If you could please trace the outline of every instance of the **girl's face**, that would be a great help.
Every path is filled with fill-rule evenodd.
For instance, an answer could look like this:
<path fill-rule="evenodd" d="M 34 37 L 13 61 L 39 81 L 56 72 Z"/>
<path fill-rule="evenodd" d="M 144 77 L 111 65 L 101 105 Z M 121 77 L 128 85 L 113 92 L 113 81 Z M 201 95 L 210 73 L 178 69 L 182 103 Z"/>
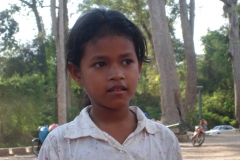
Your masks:
<path fill-rule="evenodd" d="M 136 90 L 141 71 L 142 63 L 138 61 L 133 43 L 129 40 L 123 37 L 119 36 L 106 36 L 101 38 L 95 43 L 88 42 L 85 47 L 84 55 L 80 63 L 79 69 L 72 64 L 68 64 L 68 68 L 72 76 L 78 84 L 84 86 L 85 89 L 91 100 L 92 106 L 105 107 L 114 109 L 118 109 L 124 106 L 128 107 L 130 101 Z"/>

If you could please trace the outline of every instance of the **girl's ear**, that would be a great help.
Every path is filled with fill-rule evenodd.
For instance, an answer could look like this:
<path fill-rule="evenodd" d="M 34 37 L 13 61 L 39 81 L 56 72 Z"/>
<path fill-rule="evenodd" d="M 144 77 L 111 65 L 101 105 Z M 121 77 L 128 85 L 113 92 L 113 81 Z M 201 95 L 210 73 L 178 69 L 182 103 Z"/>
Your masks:
<path fill-rule="evenodd" d="M 68 62 L 67 67 L 70 74 L 73 79 L 74 79 L 77 84 L 82 85 L 82 79 L 81 75 L 80 68 L 76 66 L 71 62 Z"/>

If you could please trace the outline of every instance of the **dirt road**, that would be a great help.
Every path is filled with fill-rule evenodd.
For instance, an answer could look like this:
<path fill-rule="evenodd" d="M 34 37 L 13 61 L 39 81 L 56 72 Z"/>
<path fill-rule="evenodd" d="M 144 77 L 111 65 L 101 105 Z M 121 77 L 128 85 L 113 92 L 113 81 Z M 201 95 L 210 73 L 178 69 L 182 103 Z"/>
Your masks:
<path fill-rule="evenodd" d="M 180 144 L 182 151 L 184 160 L 240 160 L 240 132 L 239 132 L 235 134 L 217 135 L 213 136 L 207 136 L 205 140 L 205 141 L 201 147 L 192 147 L 191 142 L 181 143 Z M 20 155 L 22 156 L 15 155 L 17 156 L 5 157 L 0 157 L 0 160 L 37 160 L 37 158 L 33 155 Z"/>
<path fill-rule="evenodd" d="M 201 147 L 193 147 L 190 142 L 188 143 L 180 143 L 183 154 L 183 159 L 190 160 L 240 160 L 240 132 L 233 134 L 218 135 L 210 136 L 206 136 L 206 137 L 205 141 Z"/>

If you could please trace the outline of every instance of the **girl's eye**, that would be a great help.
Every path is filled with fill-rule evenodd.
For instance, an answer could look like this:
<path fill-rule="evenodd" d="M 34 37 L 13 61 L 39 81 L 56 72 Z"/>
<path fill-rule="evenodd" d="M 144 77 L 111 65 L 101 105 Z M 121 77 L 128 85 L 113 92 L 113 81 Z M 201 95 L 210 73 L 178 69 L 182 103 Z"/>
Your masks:
<path fill-rule="evenodd" d="M 126 59 L 128 60 L 124 60 L 123 63 L 124 65 L 128 65 L 132 63 L 133 61 L 130 59 Z"/>
<path fill-rule="evenodd" d="M 106 66 L 106 63 L 104 62 L 99 62 L 95 64 L 95 67 L 100 68 Z"/>

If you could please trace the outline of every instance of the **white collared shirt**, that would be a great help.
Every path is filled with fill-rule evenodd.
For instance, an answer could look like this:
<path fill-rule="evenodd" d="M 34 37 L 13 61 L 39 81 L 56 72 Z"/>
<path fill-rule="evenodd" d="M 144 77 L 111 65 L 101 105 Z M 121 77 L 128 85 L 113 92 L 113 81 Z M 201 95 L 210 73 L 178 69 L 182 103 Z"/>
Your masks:
<path fill-rule="evenodd" d="M 41 148 L 38 160 L 182 160 L 182 155 L 178 140 L 177 139 L 173 132 L 163 125 L 152 121 L 146 118 L 141 110 L 137 107 L 130 106 L 130 108 L 136 115 L 138 120 L 138 124 L 136 130 L 127 137 L 127 138 L 122 145 L 107 133 L 99 129 L 94 123 L 89 116 L 88 110 L 89 110 L 90 105 L 82 110 L 79 116 L 78 116 L 71 122 L 58 127 L 52 131 L 50 133 L 45 140 L 43 145 Z"/>

